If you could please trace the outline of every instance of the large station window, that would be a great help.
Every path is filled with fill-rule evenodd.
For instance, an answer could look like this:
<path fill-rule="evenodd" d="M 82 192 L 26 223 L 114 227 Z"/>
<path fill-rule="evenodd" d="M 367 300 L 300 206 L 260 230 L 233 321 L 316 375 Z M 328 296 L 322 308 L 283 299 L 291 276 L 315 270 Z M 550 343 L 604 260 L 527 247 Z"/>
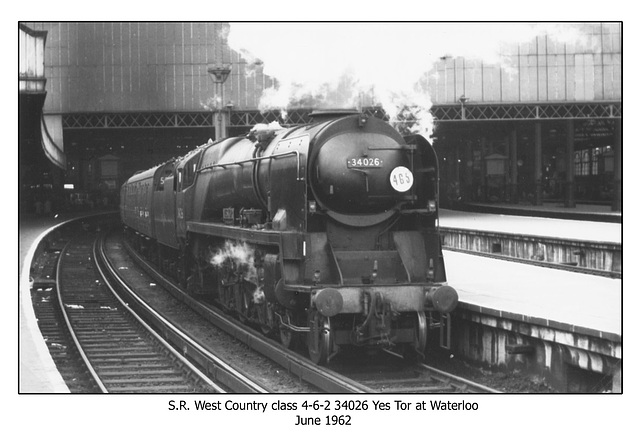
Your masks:
<path fill-rule="evenodd" d="M 576 176 L 584 176 L 589 175 L 589 150 L 582 150 L 574 152 L 574 171 Z"/>
<path fill-rule="evenodd" d="M 581 150 L 574 152 L 574 168 L 576 176 L 592 176 L 601 174 L 605 168 L 605 152 L 611 147 L 597 147 L 593 148 Z"/>

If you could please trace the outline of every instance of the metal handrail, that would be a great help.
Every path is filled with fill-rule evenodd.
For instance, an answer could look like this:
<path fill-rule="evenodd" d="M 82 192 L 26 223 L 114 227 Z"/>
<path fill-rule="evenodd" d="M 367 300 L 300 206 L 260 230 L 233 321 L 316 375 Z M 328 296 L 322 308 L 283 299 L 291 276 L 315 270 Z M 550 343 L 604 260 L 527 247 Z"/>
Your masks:
<path fill-rule="evenodd" d="M 296 155 L 297 159 L 297 175 L 296 180 L 300 181 L 304 179 L 300 177 L 300 152 L 296 150 L 262 157 L 256 157 L 248 159 L 226 163 L 221 163 L 213 164 L 200 168 L 197 172 L 199 173 L 211 169 L 218 167 L 224 168 L 231 165 L 239 165 L 250 162 L 253 162 L 270 159 L 274 159 L 278 157 L 284 157 L 292 155 Z"/>

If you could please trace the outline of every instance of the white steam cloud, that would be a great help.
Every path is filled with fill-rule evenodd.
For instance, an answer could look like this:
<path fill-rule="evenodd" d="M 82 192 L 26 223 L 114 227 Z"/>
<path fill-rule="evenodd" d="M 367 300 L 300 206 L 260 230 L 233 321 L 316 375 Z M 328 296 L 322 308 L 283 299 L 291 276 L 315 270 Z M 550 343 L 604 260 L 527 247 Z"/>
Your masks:
<path fill-rule="evenodd" d="M 246 56 L 255 55 L 264 62 L 264 72 L 276 78 L 280 86 L 264 90 L 260 105 L 261 110 L 298 107 L 333 108 L 359 108 L 363 106 L 381 105 L 393 120 L 406 107 L 413 107 L 413 115 L 421 121 L 415 132 L 429 136 L 432 131 L 432 121 L 429 112 L 431 101 L 420 82 L 432 69 L 433 65 L 443 57 L 463 57 L 506 66 L 508 62 L 502 55 L 504 46 L 531 41 L 536 35 L 547 35 L 555 43 L 587 44 L 588 39 L 579 31 L 579 24 L 479 23 L 232 23 L 228 39 L 231 47 Z"/>
<path fill-rule="evenodd" d="M 244 278 L 257 285 L 258 281 L 257 272 L 255 265 L 255 254 L 254 249 L 244 242 L 237 243 L 226 241 L 224 246 L 211 255 L 210 262 L 214 267 L 219 268 L 223 266 L 226 262 L 230 262 L 236 272 L 244 275 Z"/>
<path fill-rule="evenodd" d="M 237 275 L 241 278 L 252 283 L 255 287 L 252 292 L 251 297 L 253 304 L 258 305 L 263 304 L 266 298 L 264 293 L 263 286 L 258 277 L 258 271 L 255 265 L 255 250 L 247 244 L 243 242 L 236 242 L 226 241 L 223 247 L 219 249 L 211 255 L 209 262 L 216 268 L 221 268 L 225 266 L 231 266 L 233 273 Z"/>

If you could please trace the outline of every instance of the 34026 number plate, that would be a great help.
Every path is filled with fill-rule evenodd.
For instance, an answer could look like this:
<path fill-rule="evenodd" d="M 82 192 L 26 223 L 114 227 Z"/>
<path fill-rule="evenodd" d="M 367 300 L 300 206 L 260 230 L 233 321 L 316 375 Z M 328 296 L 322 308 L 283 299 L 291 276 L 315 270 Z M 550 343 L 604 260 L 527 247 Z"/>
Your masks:
<path fill-rule="evenodd" d="M 359 157 L 357 158 L 351 158 L 347 159 L 347 168 L 383 168 L 383 160 L 379 158 L 365 157 Z"/>

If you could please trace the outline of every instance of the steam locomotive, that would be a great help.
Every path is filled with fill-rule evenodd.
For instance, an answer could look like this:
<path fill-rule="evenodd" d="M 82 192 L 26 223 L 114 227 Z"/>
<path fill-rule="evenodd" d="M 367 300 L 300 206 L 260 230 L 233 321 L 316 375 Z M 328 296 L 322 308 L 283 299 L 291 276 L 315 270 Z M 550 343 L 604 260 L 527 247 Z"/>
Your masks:
<path fill-rule="evenodd" d="M 319 364 L 327 363 L 343 346 L 374 348 L 393 348 L 412 355 L 425 355 L 432 331 L 440 346 L 449 347 L 451 324 L 449 315 L 458 302 L 457 292 L 447 284 L 438 228 L 438 171 L 436 154 L 426 139 L 419 135 L 402 136 L 385 121 L 359 113 L 315 112 L 309 125 L 287 128 L 259 128 L 244 136 L 206 143 L 186 155 L 134 175 L 121 186 L 121 216 L 129 242 L 154 261 L 164 273 L 174 276 L 189 292 L 209 297 L 242 320 L 255 325 L 267 334 L 278 336 L 286 347 L 306 342 L 311 360 Z"/>

